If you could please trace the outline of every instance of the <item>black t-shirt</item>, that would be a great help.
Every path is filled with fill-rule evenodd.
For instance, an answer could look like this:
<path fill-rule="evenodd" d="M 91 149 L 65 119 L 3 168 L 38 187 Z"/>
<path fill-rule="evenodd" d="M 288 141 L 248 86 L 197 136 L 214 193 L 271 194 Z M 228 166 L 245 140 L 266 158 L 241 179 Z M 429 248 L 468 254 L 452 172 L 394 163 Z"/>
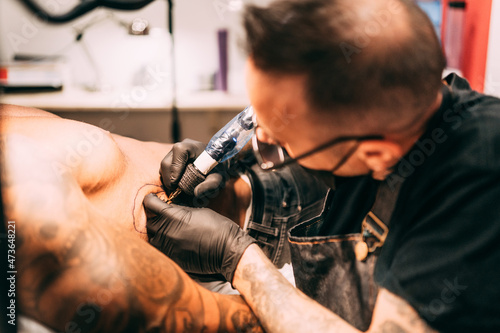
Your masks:
<path fill-rule="evenodd" d="M 429 122 L 427 131 L 395 168 L 395 176 L 391 181 L 404 181 L 391 219 L 388 236 L 380 254 L 375 270 L 375 281 L 382 287 L 404 298 L 432 327 L 445 332 L 500 332 L 500 100 L 472 91 L 465 80 L 453 74 L 446 78 L 448 85 L 443 87 L 444 95 L 442 106 Z M 368 177 L 341 179 L 337 187 L 322 235 L 346 234 L 360 231 L 362 219 L 373 204 L 378 182 Z"/>

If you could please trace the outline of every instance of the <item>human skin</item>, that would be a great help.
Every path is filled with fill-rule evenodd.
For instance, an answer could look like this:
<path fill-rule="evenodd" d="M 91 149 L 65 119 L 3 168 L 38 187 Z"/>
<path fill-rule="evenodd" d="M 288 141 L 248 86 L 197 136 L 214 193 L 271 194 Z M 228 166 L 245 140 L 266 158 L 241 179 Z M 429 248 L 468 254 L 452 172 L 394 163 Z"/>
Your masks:
<path fill-rule="evenodd" d="M 18 311 L 58 331 L 79 332 L 235 331 L 261 331 L 260 325 L 242 297 L 216 294 L 201 287 L 192 280 L 172 261 L 147 243 L 146 216 L 142 203 L 144 196 L 156 192 L 160 198 L 165 198 L 158 172 L 160 162 L 170 149 L 171 145 L 139 141 L 111 134 L 91 125 L 63 119 L 40 110 L 1 104 L 0 110 L 2 154 L 3 152 L 2 187 L 6 219 L 15 222 L 16 234 L 16 255 Z M 248 197 L 248 186 L 234 179 L 220 195 L 235 202 L 235 195 Z M 237 205 L 222 205 L 216 201 L 217 211 L 234 219 L 241 217 L 248 202 L 241 202 Z"/>

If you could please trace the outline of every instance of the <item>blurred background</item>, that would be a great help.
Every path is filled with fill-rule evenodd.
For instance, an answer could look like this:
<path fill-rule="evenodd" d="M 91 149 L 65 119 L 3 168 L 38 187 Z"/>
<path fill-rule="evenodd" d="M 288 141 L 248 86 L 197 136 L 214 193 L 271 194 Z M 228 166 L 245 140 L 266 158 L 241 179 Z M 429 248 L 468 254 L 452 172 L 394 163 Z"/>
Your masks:
<path fill-rule="evenodd" d="M 241 13 L 248 0 L 191 0 L 173 1 L 173 23 L 174 45 L 169 30 L 169 0 L 148 1 L 141 9 L 127 10 L 100 7 L 65 23 L 52 24 L 42 12 L 29 10 L 23 0 L 0 0 L 0 81 L 2 88 L 1 102 L 36 107 L 53 112 L 61 116 L 88 122 L 116 133 L 140 139 L 168 142 L 188 137 L 206 142 L 222 126 L 248 104 L 244 83 L 244 53 L 240 46 L 242 36 Z M 448 71 L 455 71 L 466 77 L 476 90 L 500 96 L 500 63 L 494 59 L 500 59 L 500 0 L 461 1 L 434 0 L 417 2 L 430 16 L 442 41 L 449 65 Z M 85 2 L 80 0 L 30 0 L 51 15 L 58 16 Z M 265 4 L 269 0 L 251 0 L 252 3 Z M 121 0 L 125 3 L 141 2 L 138 0 Z"/>

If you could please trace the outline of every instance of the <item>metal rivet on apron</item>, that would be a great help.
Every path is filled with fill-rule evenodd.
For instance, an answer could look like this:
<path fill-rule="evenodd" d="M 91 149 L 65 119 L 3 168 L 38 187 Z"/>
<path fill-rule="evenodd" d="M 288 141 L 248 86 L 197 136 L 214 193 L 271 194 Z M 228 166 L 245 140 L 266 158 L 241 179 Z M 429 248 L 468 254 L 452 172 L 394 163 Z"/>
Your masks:
<path fill-rule="evenodd" d="M 367 257 L 369 251 L 368 250 L 368 246 L 366 242 L 362 241 L 359 241 L 355 246 L 354 250 L 356 258 L 359 261 L 364 261 Z"/>

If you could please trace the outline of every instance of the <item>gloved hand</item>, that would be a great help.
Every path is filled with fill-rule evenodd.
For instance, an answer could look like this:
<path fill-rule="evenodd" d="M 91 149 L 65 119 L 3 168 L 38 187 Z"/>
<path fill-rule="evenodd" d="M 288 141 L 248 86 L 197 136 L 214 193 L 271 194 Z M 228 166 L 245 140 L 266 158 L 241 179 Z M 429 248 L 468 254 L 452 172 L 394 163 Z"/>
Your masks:
<path fill-rule="evenodd" d="M 177 263 L 181 268 L 190 273 L 205 274 L 222 274 L 231 284 L 235 269 L 243 253 L 248 246 L 256 241 L 242 230 L 237 224 L 223 216 L 207 208 L 192 208 L 165 203 L 152 193 L 145 197 L 143 202 L 146 209 L 155 216 L 147 219 L 147 232 L 150 243 Z"/>
<path fill-rule="evenodd" d="M 176 189 L 180 180 L 182 177 L 188 164 L 192 163 L 204 150 L 206 145 L 200 142 L 189 139 L 186 139 L 181 142 L 174 144 L 172 149 L 161 162 L 160 173 L 163 185 L 169 190 L 172 191 Z M 200 198 L 211 197 L 213 193 L 223 188 L 226 182 L 229 178 L 229 163 L 228 161 L 218 164 L 207 176 L 206 179 L 194 188 L 194 196 Z"/>

